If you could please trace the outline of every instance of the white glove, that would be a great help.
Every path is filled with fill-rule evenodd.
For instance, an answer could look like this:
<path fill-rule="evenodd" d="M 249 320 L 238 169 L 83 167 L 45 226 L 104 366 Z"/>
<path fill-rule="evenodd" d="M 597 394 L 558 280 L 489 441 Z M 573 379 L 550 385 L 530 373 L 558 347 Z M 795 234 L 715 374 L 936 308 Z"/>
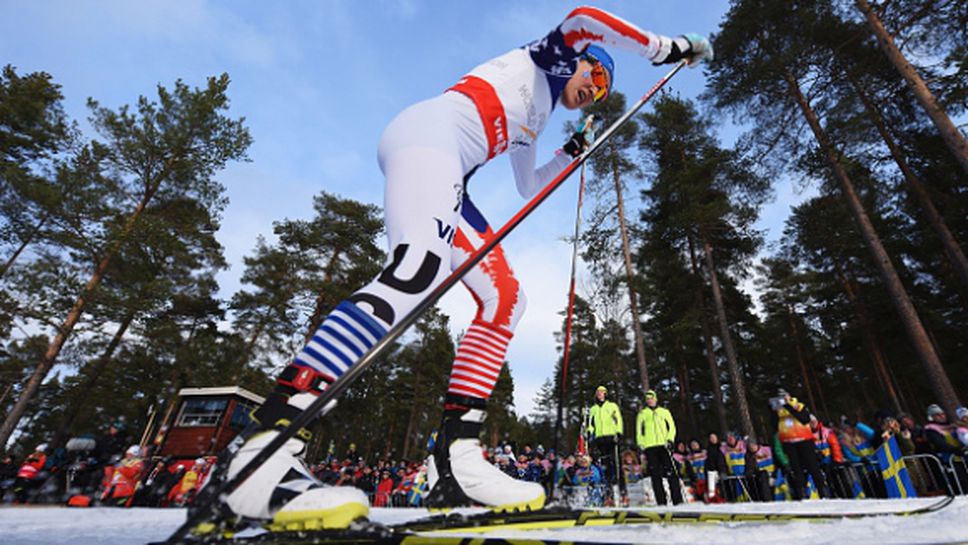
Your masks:
<path fill-rule="evenodd" d="M 654 65 L 668 64 L 675 63 L 683 59 L 687 60 L 690 67 L 694 67 L 703 61 L 709 61 L 713 59 L 713 47 L 707 38 L 697 34 L 688 34 L 671 39 L 660 36 L 661 45 L 658 55 L 652 59 Z"/>
<path fill-rule="evenodd" d="M 712 44 L 707 38 L 698 34 L 690 33 L 676 39 L 676 41 L 684 39 L 688 43 L 688 47 L 684 52 L 683 56 L 689 60 L 689 66 L 694 67 L 704 61 L 708 62 L 714 59 L 714 53 Z"/>

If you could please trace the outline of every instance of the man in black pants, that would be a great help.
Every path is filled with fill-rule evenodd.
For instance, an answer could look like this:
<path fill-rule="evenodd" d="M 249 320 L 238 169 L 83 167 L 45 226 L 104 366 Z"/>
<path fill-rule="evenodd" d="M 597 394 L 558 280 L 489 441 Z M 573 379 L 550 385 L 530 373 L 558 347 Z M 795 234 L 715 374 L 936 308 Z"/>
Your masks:
<path fill-rule="evenodd" d="M 604 479 L 612 487 L 618 486 L 618 493 L 621 498 L 612 498 L 616 504 L 627 496 L 626 487 L 619 457 L 619 446 L 622 440 L 624 425 L 620 409 L 616 403 L 606 400 L 607 390 L 604 386 L 598 386 L 595 396 L 596 401 L 590 409 L 588 431 L 593 438 L 593 444 L 599 456 L 599 462 L 605 471 Z"/>
<path fill-rule="evenodd" d="M 637 445 L 644 453 L 647 459 L 647 466 L 650 476 L 657 504 L 666 505 L 666 498 L 664 480 L 668 477 L 673 504 L 677 505 L 683 502 L 678 476 L 671 458 L 671 448 L 676 436 L 676 427 L 672 416 L 668 409 L 658 406 L 656 391 L 650 390 L 645 395 L 645 407 L 637 414 L 636 431 Z"/>
<path fill-rule="evenodd" d="M 788 478 L 792 496 L 795 500 L 806 499 L 806 479 L 803 474 L 804 468 L 812 478 L 820 497 L 830 497 L 826 490 L 825 481 L 815 450 L 813 434 L 809 426 L 810 413 L 805 406 L 783 389 L 779 389 L 777 397 L 770 398 L 770 406 L 773 411 L 773 422 L 777 429 L 783 450 L 789 460 L 790 473 Z"/>

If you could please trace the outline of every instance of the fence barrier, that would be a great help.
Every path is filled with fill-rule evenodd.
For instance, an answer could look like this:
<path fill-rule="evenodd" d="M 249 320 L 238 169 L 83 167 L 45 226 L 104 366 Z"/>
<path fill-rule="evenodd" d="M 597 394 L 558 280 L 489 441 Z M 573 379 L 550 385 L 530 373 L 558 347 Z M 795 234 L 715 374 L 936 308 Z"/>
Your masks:
<path fill-rule="evenodd" d="M 949 461 L 948 465 L 951 479 L 957 488 L 959 495 L 965 495 L 968 491 L 968 460 L 963 456 L 952 456 Z"/>
<path fill-rule="evenodd" d="M 902 457 L 918 496 L 959 495 L 968 494 L 968 461 L 960 457 L 952 457 L 946 465 L 939 457 L 932 454 L 917 454 Z M 824 471 L 831 495 L 835 498 L 849 499 L 858 498 L 888 498 L 879 466 L 874 460 L 855 463 L 825 467 Z M 555 490 L 556 500 L 572 508 L 599 507 L 613 506 L 618 503 L 614 497 L 618 491 L 608 484 L 559 486 Z M 744 476 L 723 476 L 719 482 L 720 497 L 729 502 L 747 502 L 761 499 L 751 493 L 751 487 L 757 487 Z M 634 507 L 654 505 L 655 501 L 649 477 L 627 484 L 627 504 Z M 422 507 L 422 501 L 413 502 L 409 494 L 397 491 L 389 493 L 369 493 L 369 500 L 374 507 Z M 693 487 L 686 485 L 681 489 L 685 498 Z M 667 489 L 667 499 L 671 499 Z"/>
<path fill-rule="evenodd" d="M 902 457 L 918 496 L 954 495 L 960 493 L 952 482 L 940 459 L 932 454 L 916 454 Z"/>

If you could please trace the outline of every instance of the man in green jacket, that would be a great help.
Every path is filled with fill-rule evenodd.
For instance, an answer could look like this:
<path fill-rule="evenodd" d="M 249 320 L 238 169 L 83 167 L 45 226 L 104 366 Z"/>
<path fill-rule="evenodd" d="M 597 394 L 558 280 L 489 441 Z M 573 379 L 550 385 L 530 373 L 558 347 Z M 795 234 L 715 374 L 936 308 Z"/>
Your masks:
<path fill-rule="evenodd" d="M 604 468 L 606 481 L 613 486 L 618 484 L 622 498 L 626 496 L 625 480 L 620 469 L 619 447 L 624 429 L 621 411 L 616 403 L 606 400 L 607 390 L 604 386 L 599 386 L 596 390 L 596 401 L 589 410 L 589 424 L 587 430 L 592 439 L 601 464 Z"/>
<path fill-rule="evenodd" d="M 656 500 L 659 505 L 666 505 L 667 501 L 663 479 L 668 478 L 673 504 L 677 505 L 683 502 L 682 492 L 671 456 L 671 448 L 676 438 L 676 427 L 670 411 L 663 407 L 659 407 L 656 392 L 650 389 L 645 395 L 645 407 L 638 413 L 636 423 L 636 438 L 638 447 L 645 453 L 648 468 Z"/>

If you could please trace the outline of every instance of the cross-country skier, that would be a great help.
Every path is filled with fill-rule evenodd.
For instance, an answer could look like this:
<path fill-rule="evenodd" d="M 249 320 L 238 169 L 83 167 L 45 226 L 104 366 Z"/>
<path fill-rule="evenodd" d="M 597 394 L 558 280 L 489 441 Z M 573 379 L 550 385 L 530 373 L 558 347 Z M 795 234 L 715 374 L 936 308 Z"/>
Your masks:
<path fill-rule="evenodd" d="M 563 146 L 563 152 L 536 169 L 535 143 L 556 104 L 573 111 L 605 98 L 613 86 L 615 63 L 602 46 L 614 46 L 640 55 L 658 65 L 686 59 L 692 64 L 712 58 L 712 48 L 704 37 L 692 35 L 670 38 L 648 32 L 600 9 L 580 6 L 546 36 L 475 67 L 443 94 L 407 108 L 388 125 L 379 143 L 378 160 L 385 177 L 385 219 L 390 251 L 387 265 L 377 277 L 340 304 L 327 317 L 307 345 L 277 378 L 278 386 L 255 415 L 261 429 L 244 444 L 230 464 L 229 475 L 234 475 L 330 384 L 337 379 L 476 249 L 494 235 L 489 224 L 466 196 L 466 183 L 475 170 L 491 159 L 507 151 L 520 195 L 530 199 L 587 147 L 582 134 L 576 134 Z M 542 508 L 546 497 L 540 484 L 514 480 L 483 460 L 478 437 L 487 405 L 515 327 L 525 307 L 525 297 L 499 245 L 462 279 L 478 303 L 478 311 L 458 348 L 444 405 L 443 421 L 429 467 L 429 507 L 441 507 L 479 504 L 502 510 Z M 350 487 L 322 487 L 300 459 L 310 433 L 302 429 L 227 498 L 227 505 L 237 515 L 273 523 L 276 528 L 343 527 L 369 512 L 365 493 Z"/>

